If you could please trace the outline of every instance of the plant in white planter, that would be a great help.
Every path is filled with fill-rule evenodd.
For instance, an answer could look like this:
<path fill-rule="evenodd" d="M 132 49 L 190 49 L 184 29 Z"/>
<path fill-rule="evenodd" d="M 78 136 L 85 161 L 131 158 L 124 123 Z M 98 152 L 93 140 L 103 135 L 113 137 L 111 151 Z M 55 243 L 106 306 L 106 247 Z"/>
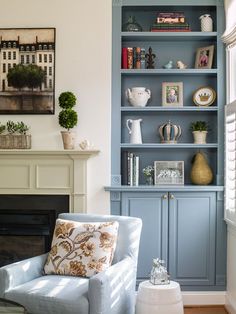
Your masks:
<path fill-rule="evenodd" d="M 74 149 L 75 145 L 75 132 L 70 131 L 72 128 L 76 126 L 78 121 L 78 117 L 77 112 L 72 108 L 75 106 L 76 102 L 76 96 L 71 92 L 64 92 L 60 94 L 59 99 L 59 105 L 62 109 L 60 113 L 59 114 L 59 125 L 64 128 L 68 130 L 66 131 L 61 131 L 62 136 L 63 140 L 64 149 Z"/>
<path fill-rule="evenodd" d="M 207 122 L 203 121 L 194 121 L 196 122 L 192 122 L 191 125 L 190 130 L 191 128 L 194 140 L 194 144 L 206 144 L 206 137 L 209 129 L 208 124 Z"/>

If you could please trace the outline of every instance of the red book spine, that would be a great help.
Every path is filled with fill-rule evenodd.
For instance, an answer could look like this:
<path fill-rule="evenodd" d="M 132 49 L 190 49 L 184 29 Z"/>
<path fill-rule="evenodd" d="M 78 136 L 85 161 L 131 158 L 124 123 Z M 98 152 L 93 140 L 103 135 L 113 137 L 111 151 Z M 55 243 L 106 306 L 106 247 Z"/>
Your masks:
<path fill-rule="evenodd" d="M 124 69 L 128 69 L 128 50 L 125 46 L 123 49 L 122 47 L 122 68 Z"/>

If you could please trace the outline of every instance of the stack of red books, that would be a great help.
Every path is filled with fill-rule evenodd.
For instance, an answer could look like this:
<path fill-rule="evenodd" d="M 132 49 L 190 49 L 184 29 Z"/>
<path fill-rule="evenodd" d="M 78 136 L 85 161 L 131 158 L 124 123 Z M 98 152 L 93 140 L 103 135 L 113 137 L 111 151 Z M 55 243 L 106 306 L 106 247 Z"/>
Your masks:
<path fill-rule="evenodd" d="M 166 12 L 168 13 L 161 12 L 163 13 L 159 13 L 155 22 L 152 26 L 151 29 L 152 32 L 187 32 L 191 31 L 190 26 L 186 21 L 186 20 L 185 16 L 183 12 Z"/>

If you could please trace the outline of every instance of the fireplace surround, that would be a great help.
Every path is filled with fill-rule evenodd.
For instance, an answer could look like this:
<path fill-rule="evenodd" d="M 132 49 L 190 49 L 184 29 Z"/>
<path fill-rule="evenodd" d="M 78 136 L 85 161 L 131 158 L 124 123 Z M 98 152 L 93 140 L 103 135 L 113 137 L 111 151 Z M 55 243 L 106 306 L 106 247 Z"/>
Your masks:
<path fill-rule="evenodd" d="M 0 172 L 1 176 L 0 185 L 0 266 L 29 257 L 43 253 L 49 250 L 54 228 L 55 221 L 59 213 L 66 212 L 87 212 L 87 162 L 90 157 L 97 154 L 98 150 L 4 150 L 0 150 Z"/>

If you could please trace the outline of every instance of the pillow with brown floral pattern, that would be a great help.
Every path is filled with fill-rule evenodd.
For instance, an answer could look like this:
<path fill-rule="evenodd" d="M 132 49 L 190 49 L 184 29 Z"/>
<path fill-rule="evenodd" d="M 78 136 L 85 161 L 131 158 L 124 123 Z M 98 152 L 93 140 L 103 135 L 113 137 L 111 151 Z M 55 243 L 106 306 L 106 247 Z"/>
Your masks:
<path fill-rule="evenodd" d="M 57 219 L 52 242 L 51 248 L 44 266 L 44 274 L 70 275 L 75 276 L 90 277 L 106 269 L 111 265 L 115 250 L 119 224 L 117 221 L 109 222 L 82 222 L 84 223 L 69 220 Z"/>

